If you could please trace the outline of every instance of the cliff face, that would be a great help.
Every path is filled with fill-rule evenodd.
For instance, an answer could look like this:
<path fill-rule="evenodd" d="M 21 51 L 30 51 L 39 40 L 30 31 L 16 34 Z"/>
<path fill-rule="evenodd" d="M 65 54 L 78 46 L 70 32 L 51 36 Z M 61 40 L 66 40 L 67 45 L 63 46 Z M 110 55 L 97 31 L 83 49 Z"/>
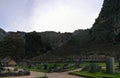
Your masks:
<path fill-rule="evenodd" d="M 120 32 L 120 0 L 104 0 L 103 8 L 102 9 L 100 13 L 98 19 L 97 17 L 96 21 L 93 26 L 91 30 L 91 37 L 93 41 L 98 42 L 102 42 L 100 41 L 107 42 L 114 42 L 118 41 L 118 39 Z"/>

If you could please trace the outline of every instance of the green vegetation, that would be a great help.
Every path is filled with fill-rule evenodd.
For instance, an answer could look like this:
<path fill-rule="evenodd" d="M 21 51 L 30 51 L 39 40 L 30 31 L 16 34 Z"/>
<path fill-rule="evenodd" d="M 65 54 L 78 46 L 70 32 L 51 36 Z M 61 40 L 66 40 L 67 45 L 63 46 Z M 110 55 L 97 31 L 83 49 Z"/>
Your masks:
<path fill-rule="evenodd" d="M 50 72 L 50 68 L 52 67 L 56 67 L 60 68 L 61 73 L 62 72 L 76 69 L 80 67 L 83 68 L 91 64 L 92 63 L 83 63 L 79 64 L 73 63 L 48 63 L 47 66 L 47 70 L 44 70 L 44 64 L 39 64 L 33 65 L 29 67 L 30 66 L 19 66 L 19 68 L 28 69 L 32 71 L 43 72 Z M 105 72 L 106 64 L 104 62 L 102 63 L 95 63 L 102 67 L 102 68 Z M 118 63 L 114 63 L 116 64 L 114 65 L 116 70 L 118 69 L 117 65 L 118 67 Z M 65 69 L 65 67 L 66 67 L 66 68 Z"/>
<path fill-rule="evenodd" d="M 19 60 L 19 59 L 24 57 L 25 53 L 24 47 L 25 45 L 24 39 L 18 34 L 14 33 L 13 35 L 13 33 L 9 33 L 8 35 L 4 37 L 4 39 L 0 41 L 0 57 L 4 57 L 2 58 L 9 56 L 12 58 Z"/>
<path fill-rule="evenodd" d="M 78 57 L 85 56 L 85 57 L 88 56 L 88 57 L 95 54 L 98 56 L 100 55 L 104 55 L 105 60 L 107 56 L 112 56 L 118 59 L 120 58 L 120 34 L 120 0 L 104 0 L 104 3 L 101 11 L 98 17 L 95 21 L 92 28 L 91 29 L 81 30 L 77 30 L 72 33 L 63 33 L 51 31 L 43 32 L 28 32 L 30 33 L 24 32 L 6 32 L 0 28 L 0 59 L 5 57 L 8 56 L 13 58 L 17 61 L 24 59 L 38 61 L 44 61 L 42 62 L 49 61 L 60 61 L 55 59 L 63 59 L 65 58 L 66 61 L 66 57 L 73 55 L 74 56 L 70 58 L 70 61 L 75 59 L 77 58 L 76 55 L 80 56 Z"/>
<path fill-rule="evenodd" d="M 23 66 L 18 66 L 18 68 L 27 69 L 32 71 L 43 72 L 49 72 L 48 68 L 47 70 L 44 70 L 42 65 L 38 65 L 34 67 L 32 66 L 33 67 Z"/>
<path fill-rule="evenodd" d="M 57 72 L 60 72 L 72 70 L 78 68 L 80 66 L 78 66 L 74 63 L 48 63 L 47 65 L 47 69 L 45 71 L 44 66 L 44 64 L 40 64 L 28 66 L 19 66 L 19 68 L 28 69 L 32 71 L 43 72 L 48 72 L 46 73 L 51 72 L 51 68 L 54 69 L 56 69 Z"/>
<path fill-rule="evenodd" d="M 87 65 L 92 64 L 90 63 L 84 62 L 86 63 L 81 63 L 80 66 L 82 67 L 89 66 Z M 102 63 L 95 63 L 103 67 L 106 67 L 106 63 L 104 62 L 100 62 Z M 118 64 L 118 62 L 116 62 L 114 66 L 116 67 Z"/>
<path fill-rule="evenodd" d="M 102 62 L 104 63 L 94 63 L 102 67 L 102 71 L 94 73 L 89 71 L 84 70 L 82 71 L 78 71 L 69 73 L 69 74 L 74 75 L 86 77 L 97 78 L 101 78 L 105 77 L 110 78 L 119 78 L 120 77 L 120 73 L 117 73 L 117 72 L 114 74 L 108 74 L 104 71 L 106 71 L 106 63 Z M 83 68 L 90 65 L 92 63 L 82 63 L 80 66 Z M 117 68 L 118 64 L 117 61 L 114 66 L 116 71 L 118 70 L 118 66 Z"/>
<path fill-rule="evenodd" d="M 112 74 L 108 74 L 104 72 L 90 73 L 92 72 L 85 71 L 82 71 L 78 72 L 73 72 L 68 74 L 70 74 L 80 76 L 86 77 L 99 78 L 107 77 L 108 78 L 120 78 L 120 74 L 118 73 Z"/>

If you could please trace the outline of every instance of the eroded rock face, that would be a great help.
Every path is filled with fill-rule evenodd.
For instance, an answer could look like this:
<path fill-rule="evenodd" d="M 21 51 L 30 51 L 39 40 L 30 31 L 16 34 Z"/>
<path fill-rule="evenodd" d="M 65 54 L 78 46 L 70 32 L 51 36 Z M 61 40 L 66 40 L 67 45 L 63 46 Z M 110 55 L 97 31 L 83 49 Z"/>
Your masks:
<path fill-rule="evenodd" d="M 98 19 L 97 17 L 96 21 L 93 26 L 91 30 L 91 38 L 93 41 L 100 42 L 102 41 L 107 42 L 114 42 L 116 41 L 116 37 L 118 37 L 120 33 L 120 0 L 104 0 L 103 8 L 102 9 L 100 13 Z"/>

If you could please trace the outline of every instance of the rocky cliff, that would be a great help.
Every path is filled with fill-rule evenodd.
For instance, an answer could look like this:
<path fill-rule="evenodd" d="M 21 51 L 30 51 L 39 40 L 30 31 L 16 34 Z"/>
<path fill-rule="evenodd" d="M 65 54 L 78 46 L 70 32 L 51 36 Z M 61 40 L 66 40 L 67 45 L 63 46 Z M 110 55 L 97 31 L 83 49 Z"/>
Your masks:
<path fill-rule="evenodd" d="M 98 42 L 102 42 L 100 41 L 105 42 L 114 42 L 119 41 L 118 37 L 119 39 L 120 29 L 120 0 L 104 0 L 104 3 L 101 11 L 98 18 L 97 17 L 96 21 L 93 26 L 91 30 L 91 32 L 92 40 Z"/>

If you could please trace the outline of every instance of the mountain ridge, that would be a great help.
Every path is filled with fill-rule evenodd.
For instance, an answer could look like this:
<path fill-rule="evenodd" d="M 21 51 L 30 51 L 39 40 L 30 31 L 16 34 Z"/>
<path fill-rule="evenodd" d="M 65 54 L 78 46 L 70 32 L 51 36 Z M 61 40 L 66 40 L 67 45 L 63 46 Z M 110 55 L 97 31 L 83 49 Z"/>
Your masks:
<path fill-rule="evenodd" d="M 104 55 L 105 57 L 112 56 L 119 60 L 120 56 L 120 14 L 120 1 L 118 0 L 104 0 L 103 6 L 100 13 L 98 17 L 95 21 L 92 28 L 90 29 L 83 30 L 81 29 L 77 30 L 72 33 L 63 33 L 51 31 L 43 32 L 28 32 L 30 33 L 22 32 L 8 32 L 7 34 L 0 43 L 0 53 L 4 53 L 0 56 L 7 56 L 5 55 L 12 56 L 15 58 L 20 59 L 22 58 L 26 59 L 38 60 L 38 61 L 43 60 L 50 60 L 64 58 L 76 58 L 84 56 L 98 55 Z M 15 56 L 16 55 L 20 57 L 18 58 L 13 56 Z M 8 45 L 6 47 L 6 41 Z M 11 44 L 12 41 L 15 44 Z M 26 56 L 27 54 L 27 58 L 23 57 Z M 20 45 L 17 44 L 19 43 Z M 8 46 L 13 46 L 11 47 Z M 20 48 L 17 48 L 18 47 Z"/>

